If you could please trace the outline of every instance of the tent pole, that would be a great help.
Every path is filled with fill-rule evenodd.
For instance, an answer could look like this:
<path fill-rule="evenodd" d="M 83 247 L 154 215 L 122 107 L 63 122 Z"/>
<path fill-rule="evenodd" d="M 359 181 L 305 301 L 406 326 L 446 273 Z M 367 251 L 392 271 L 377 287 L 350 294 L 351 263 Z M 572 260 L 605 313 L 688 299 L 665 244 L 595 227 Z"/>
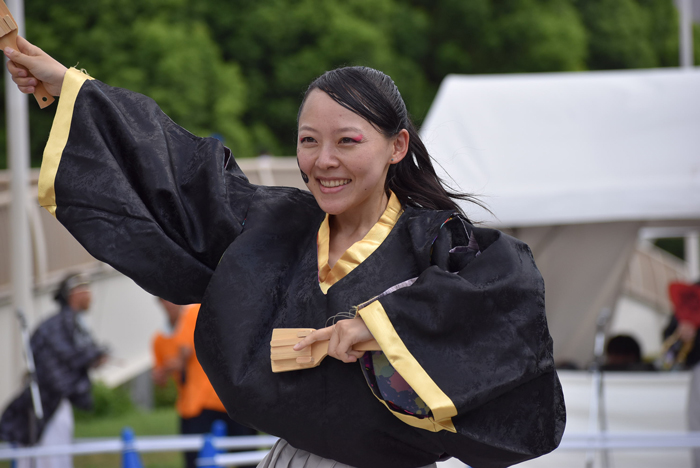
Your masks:
<path fill-rule="evenodd" d="M 608 324 L 612 315 L 612 309 L 609 307 L 603 307 L 599 313 L 596 323 L 596 332 L 594 344 L 594 358 L 591 369 L 592 373 L 592 388 L 590 405 L 589 410 L 589 433 L 593 435 L 600 435 L 607 432 L 607 417 L 605 404 L 604 381 L 602 369 L 605 358 L 605 343 Z M 595 451 L 591 450 L 586 452 L 585 465 L 586 468 L 593 468 L 595 461 Z M 610 464 L 608 449 L 601 449 L 600 451 L 602 468 L 608 468 Z"/>
<path fill-rule="evenodd" d="M 691 0 L 678 0 L 679 14 L 679 18 L 680 50 L 679 48 L 680 58 L 679 63 L 681 68 L 688 70 L 693 68 L 693 37 L 692 14 L 692 4 Z"/>

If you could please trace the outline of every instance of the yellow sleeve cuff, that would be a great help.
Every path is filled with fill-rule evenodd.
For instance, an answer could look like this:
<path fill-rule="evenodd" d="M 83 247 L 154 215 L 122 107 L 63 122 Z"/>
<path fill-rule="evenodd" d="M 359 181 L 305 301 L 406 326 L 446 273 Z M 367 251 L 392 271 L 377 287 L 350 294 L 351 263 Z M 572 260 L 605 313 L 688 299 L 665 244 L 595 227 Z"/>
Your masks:
<path fill-rule="evenodd" d="M 46 209 L 54 216 L 56 211 L 56 198 L 54 184 L 59 164 L 69 136 L 75 102 L 78 94 L 84 82 L 92 78 L 88 75 L 71 67 L 65 74 L 58 106 L 47 144 L 44 151 L 39 180 L 38 184 L 40 205 Z"/>
<path fill-rule="evenodd" d="M 382 349 L 388 360 L 395 369 L 428 406 L 433 414 L 433 418 L 419 418 L 393 413 L 401 420 L 414 426 L 434 431 L 445 430 L 456 432 L 451 418 L 457 415 L 457 410 L 453 402 L 437 385 L 409 351 L 394 328 L 379 300 L 357 311 Z"/>

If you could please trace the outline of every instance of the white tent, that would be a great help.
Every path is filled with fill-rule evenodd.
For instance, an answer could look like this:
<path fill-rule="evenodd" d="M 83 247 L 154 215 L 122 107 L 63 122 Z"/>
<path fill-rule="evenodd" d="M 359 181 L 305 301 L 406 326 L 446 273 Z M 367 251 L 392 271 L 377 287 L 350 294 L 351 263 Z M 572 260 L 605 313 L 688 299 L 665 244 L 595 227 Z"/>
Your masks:
<path fill-rule="evenodd" d="M 442 84 L 421 131 L 430 152 L 442 167 L 441 175 L 455 188 L 480 195 L 496 216 L 469 205 L 463 206 L 472 219 L 505 230 L 528 243 L 545 278 L 549 324 L 555 343 L 555 359 L 586 363 L 592 356 L 594 324 L 602 307 L 614 307 L 621 281 L 641 227 L 670 226 L 700 230 L 700 70 L 658 70 L 483 76 L 449 76 Z"/>

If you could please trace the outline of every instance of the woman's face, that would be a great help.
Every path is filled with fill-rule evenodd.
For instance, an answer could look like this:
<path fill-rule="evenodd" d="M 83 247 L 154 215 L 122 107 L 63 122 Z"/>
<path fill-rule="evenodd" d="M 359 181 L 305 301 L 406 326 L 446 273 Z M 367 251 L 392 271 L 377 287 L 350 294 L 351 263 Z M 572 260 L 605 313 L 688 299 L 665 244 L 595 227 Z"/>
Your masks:
<path fill-rule="evenodd" d="M 404 130 L 397 136 L 388 138 L 376 130 L 368 121 L 337 103 L 323 91 L 315 89 L 308 95 L 299 117 L 297 152 L 300 168 L 309 178 L 307 185 L 322 210 L 332 215 L 349 214 L 361 216 L 363 212 L 374 213 L 385 198 L 384 187 L 389 165 L 400 161 L 406 153 L 408 142 L 408 133 Z"/>

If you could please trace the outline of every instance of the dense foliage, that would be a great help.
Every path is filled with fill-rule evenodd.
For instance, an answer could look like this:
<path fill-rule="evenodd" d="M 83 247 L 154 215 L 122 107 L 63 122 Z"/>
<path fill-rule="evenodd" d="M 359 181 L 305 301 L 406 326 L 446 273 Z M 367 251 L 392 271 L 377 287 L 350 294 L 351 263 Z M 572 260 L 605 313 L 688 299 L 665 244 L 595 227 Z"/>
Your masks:
<path fill-rule="evenodd" d="M 294 154 L 295 119 L 300 98 L 308 83 L 323 71 L 339 66 L 360 64 L 382 69 L 394 78 L 418 124 L 425 115 L 442 79 L 449 73 L 515 73 L 678 66 L 678 22 L 673 0 L 212 0 L 194 3 L 183 0 L 25 0 L 27 37 L 68 66 L 76 65 L 103 81 L 147 94 L 156 100 L 173 119 L 198 135 L 220 134 L 238 156 L 250 156 L 265 151 L 275 154 Z M 32 163 L 38 165 L 55 109 L 40 111 L 33 101 L 30 105 Z M 5 166 L 5 126 L 0 121 L 0 168 Z M 695 57 L 700 59 L 700 33 L 695 29 Z"/>
<path fill-rule="evenodd" d="M 95 382 L 92 387 L 93 407 L 89 412 L 74 408 L 74 416 L 76 420 L 83 421 L 99 418 L 120 416 L 129 413 L 135 409 L 128 391 L 125 387 L 119 387 L 111 388 L 100 382 Z"/>

